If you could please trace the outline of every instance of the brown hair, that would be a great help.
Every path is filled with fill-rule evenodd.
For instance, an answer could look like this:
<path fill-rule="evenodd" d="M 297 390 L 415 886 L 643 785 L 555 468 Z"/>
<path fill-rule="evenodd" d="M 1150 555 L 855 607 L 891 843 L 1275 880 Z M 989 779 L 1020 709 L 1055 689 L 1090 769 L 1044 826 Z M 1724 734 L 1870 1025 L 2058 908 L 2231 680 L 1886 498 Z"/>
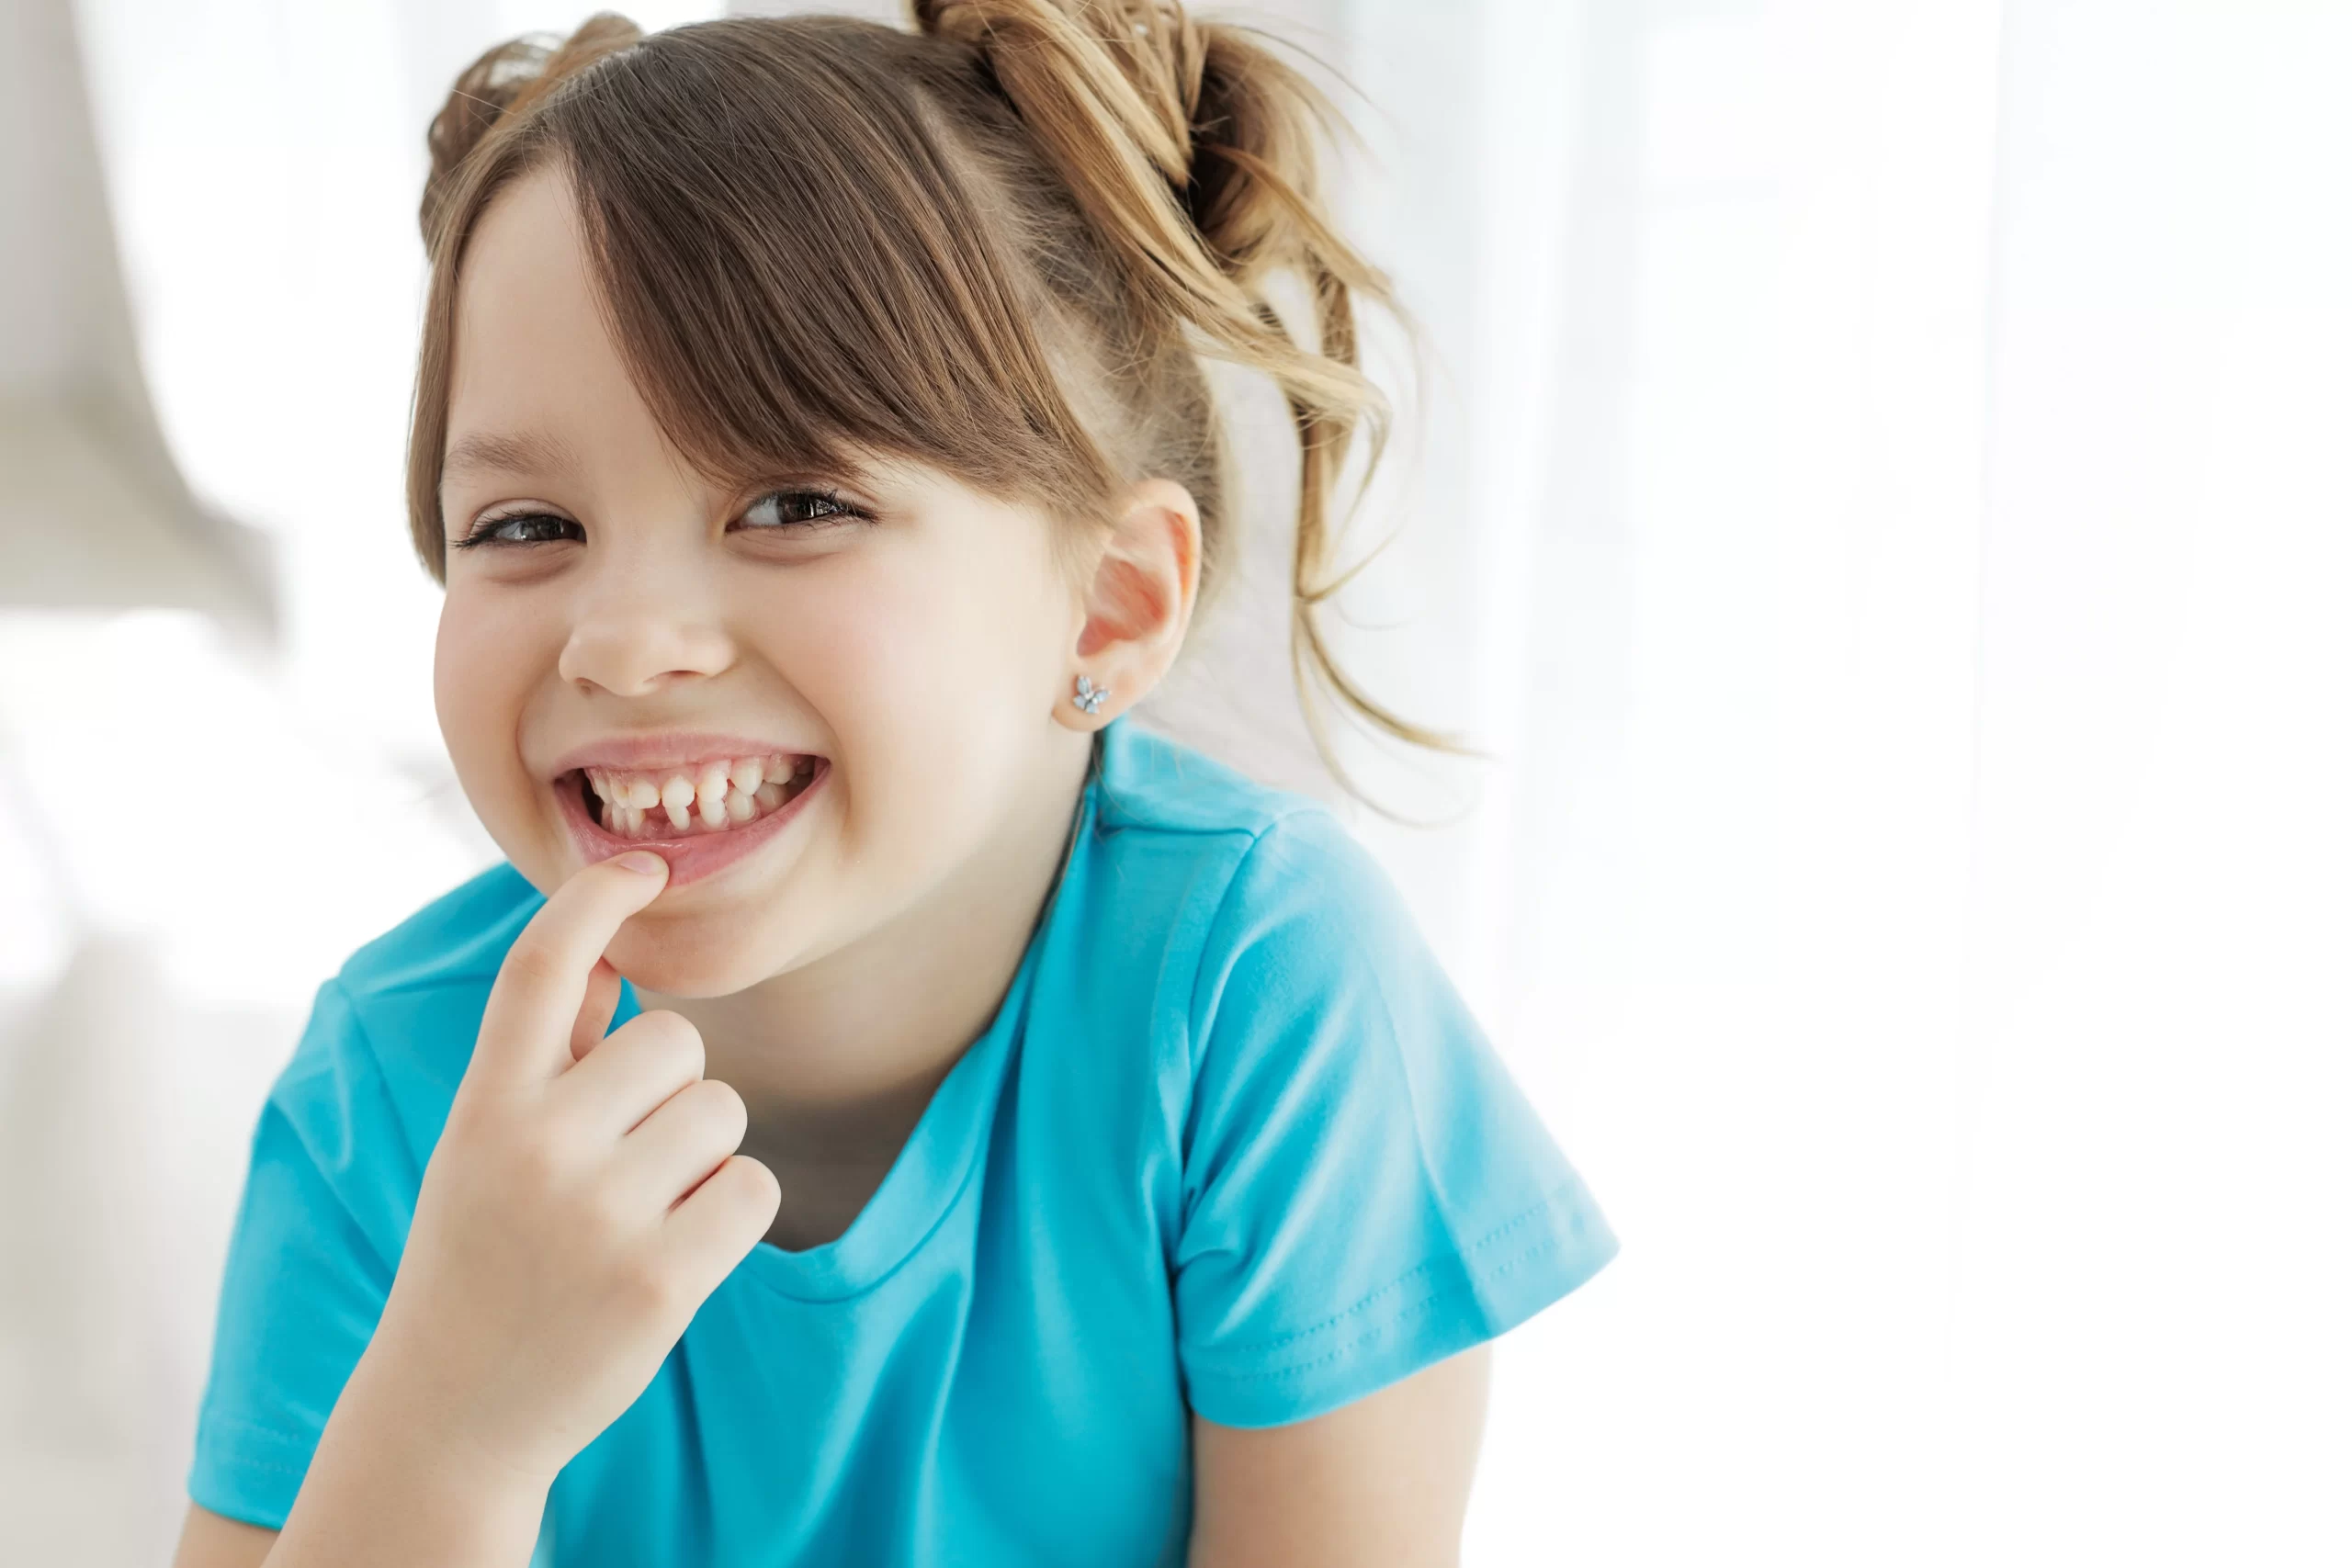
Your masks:
<path fill-rule="evenodd" d="M 477 219 L 501 188 L 554 161 L 569 173 L 616 336 L 655 416 L 678 449 L 711 474 L 741 482 L 787 467 L 842 468 L 859 448 L 925 461 L 995 496 L 1033 501 L 1068 519 L 1100 519 L 1125 482 L 1164 475 L 1190 490 L 1203 515 L 1203 599 L 1216 587 L 1232 513 L 1224 437 L 1200 356 L 1219 356 L 1268 375 L 1285 395 L 1299 438 L 1301 483 L 1293 587 L 1293 660 L 1314 738 L 1329 757 L 1316 687 L 1391 734 L 1427 746 L 1451 743 L 1374 702 L 1333 661 L 1316 615 L 1333 592 L 1334 494 L 1360 431 L 1377 463 L 1386 406 L 1358 368 L 1356 301 L 1391 304 L 1386 281 L 1332 230 L 1317 192 L 1316 138 L 1338 120 L 1316 86 L 1239 28 L 1194 21 L 1172 0 L 915 0 L 913 33 L 839 17 L 733 17 L 645 36 L 623 17 L 599 14 L 558 46 L 522 39 L 494 48 L 463 72 L 428 135 L 433 163 L 420 213 L 432 267 L 409 454 L 408 497 L 414 547 L 436 580 L 446 565 L 440 489 L 459 263 Z M 1312 343 L 1293 339 L 1266 291 L 1280 272 L 1303 280 L 1314 312 Z"/>

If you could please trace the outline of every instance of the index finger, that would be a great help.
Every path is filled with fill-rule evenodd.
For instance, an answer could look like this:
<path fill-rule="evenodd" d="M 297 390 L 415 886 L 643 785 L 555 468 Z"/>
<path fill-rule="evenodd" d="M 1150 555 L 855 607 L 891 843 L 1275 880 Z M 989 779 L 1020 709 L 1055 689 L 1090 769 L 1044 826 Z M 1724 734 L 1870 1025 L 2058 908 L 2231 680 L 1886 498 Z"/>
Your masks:
<path fill-rule="evenodd" d="M 622 923 L 651 901 L 667 883 L 667 863 L 650 852 L 636 851 L 592 863 L 560 886 L 515 939 L 492 986 L 468 1075 L 516 1081 L 554 1077 L 571 1065 L 571 1037 L 594 969 Z"/>

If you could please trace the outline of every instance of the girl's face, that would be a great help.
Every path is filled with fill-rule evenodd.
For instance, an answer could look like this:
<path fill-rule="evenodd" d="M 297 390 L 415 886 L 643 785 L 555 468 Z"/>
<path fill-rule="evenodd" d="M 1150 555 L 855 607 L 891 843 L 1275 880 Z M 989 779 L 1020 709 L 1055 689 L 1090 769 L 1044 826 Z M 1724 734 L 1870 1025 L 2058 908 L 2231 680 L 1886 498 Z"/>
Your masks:
<path fill-rule="evenodd" d="M 435 705 L 456 770 L 472 806 L 503 852 L 543 891 L 594 859 L 649 846 L 672 863 L 670 885 L 612 945 L 613 963 L 639 984 L 679 995 L 723 995 L 823 955 L 986 876 L 992 845 L 1034 840 L 1041 812 L 1066 818 L 1088 738 L 1059 716 L 1085 615 L 1082 596 L 1053 553 L 1049 520 L 912 464 L 877 463 L 860 474 L 780 474 L 743 493 L 716 490 L 669 445 L 633 383 L 603 315 L 565 177 L 543 171 L 503 192 L 478 223 L 460 277 L 442 505 L 450 547 L 435 660 Z"/>

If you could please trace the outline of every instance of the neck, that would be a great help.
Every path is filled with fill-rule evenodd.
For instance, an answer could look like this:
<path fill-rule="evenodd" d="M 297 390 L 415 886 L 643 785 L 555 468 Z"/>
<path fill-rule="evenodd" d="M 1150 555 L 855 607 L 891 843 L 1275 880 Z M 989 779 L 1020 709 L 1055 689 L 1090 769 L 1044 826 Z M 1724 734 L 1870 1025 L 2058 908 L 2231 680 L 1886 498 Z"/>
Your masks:
<path fill-rule="evenodd" d="M 729 996 L 694 998 L 639 992 L 645 1007 L 673 1010 L 695 1024 L 706 1044 L 706 1075 L 730 1083 L 745 1100 L 752 1120 L 743 1152 L 807 1170 L 868 1171 L 876 1183 L 927 1106 L 933 1090 L 992 1021 L 1063 868 L 1091 747 L 1054 759 L 1036 790 L 1022 792 L 1027 806 L 931 897 L 834 953 Z"/>

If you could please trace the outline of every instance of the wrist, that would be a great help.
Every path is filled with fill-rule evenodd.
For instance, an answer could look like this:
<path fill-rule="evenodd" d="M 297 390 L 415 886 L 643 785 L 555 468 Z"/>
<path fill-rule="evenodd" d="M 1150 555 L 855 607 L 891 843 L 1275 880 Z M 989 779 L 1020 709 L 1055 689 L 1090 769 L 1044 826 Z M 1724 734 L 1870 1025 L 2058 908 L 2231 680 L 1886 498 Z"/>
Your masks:
<path fill-rule="evenodd" d="M 522 1568 L 531 1556 L 552 1478 L 440 1427 L 426 1402 L 416 1401 L 398 1365 L 371 1349 L 361 1358 L 333 1412 L 271 1560 L 271 1568 L 299 1568 L 312 1562 L 345 1568 L 428 1562 L 477 1568 Z"/>

